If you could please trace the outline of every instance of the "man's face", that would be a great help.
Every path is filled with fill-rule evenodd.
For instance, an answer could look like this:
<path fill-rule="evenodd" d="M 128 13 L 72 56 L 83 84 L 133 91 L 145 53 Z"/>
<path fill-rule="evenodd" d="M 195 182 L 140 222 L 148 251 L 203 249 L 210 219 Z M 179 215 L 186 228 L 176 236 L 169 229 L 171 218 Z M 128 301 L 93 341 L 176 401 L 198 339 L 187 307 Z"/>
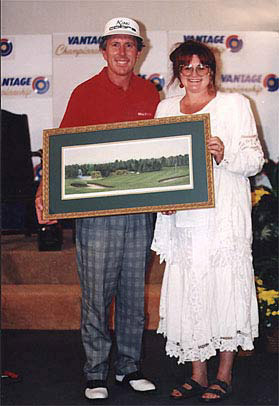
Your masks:
<path fill-rule="evenodd" d="M 133 70 L 140 52 L 137 49 L 137 44 L 136 40 L 133 36 L 127 35 L 115 35 L 108 38 L 107 43 L 106 50 L 103 50 L 102 53 L 104 58 L 107 62 L 109 72 L 114 75 L 121 76 L 126 76 L 130 74 Z"/>

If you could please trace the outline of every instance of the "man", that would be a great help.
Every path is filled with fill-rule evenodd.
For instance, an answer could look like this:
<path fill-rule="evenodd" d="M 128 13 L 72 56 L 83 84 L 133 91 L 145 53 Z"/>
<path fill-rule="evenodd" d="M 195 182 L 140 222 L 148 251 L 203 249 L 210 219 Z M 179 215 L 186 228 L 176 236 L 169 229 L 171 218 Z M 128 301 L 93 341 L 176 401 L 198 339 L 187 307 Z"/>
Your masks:
<path fill-rule="evenodd" d="M 85 395 L 88 399 L 103 399 L 108 397 L 107 381 L 111 343 L 109 328 L 109 311 L 111 302 L 115 296 L 115 330 L 117 354 L 115 363 L 116 383 L 140 392 L 155 391 L 155 385 L 143 377 L 140 371 L 140 360 L 142 337 L 144 326 L 144 294 L 145 272 L 147 267 L 153 231 L 153 215 L 149 213 L 76 219 L 76 238 L 77 260 L 82 293 L 82 339 L 87 359 L 84 369 L 87 380 Z M 136 76 L 133 72 L 134 67 L 144 45 L 137 22 L 128 18 L 113 18 L 107 23 L 99 46 L 107 65 L 100 73 L 80 85 L 73 91 L 60 127 L 69 127 L 138 120 L 153 118 L 159 99 L 159 94 L 153 84 Z M 42 223 L 42 186 L 37 192 L 36 205 L 38 220 Z"/>

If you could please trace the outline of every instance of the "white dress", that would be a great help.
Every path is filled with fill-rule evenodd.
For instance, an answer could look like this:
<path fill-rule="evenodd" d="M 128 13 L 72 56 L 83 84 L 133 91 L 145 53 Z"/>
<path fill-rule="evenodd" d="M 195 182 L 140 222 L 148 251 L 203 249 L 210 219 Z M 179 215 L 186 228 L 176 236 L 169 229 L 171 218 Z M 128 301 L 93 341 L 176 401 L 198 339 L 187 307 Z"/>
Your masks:
<path fill-rule="evenodd" d="M 197 114 L 210 113 L 211 134 L 220 138 L 226 147 L 223 161 L 218 166 L 213 159 L 215 199 L 215 208 L 179 211 L 175 214 L 168 216 L 158 212 L 152 248 L 166 264 L 162 286 L 160 304 L 160 319 L 158 331 L 166 337 L 166 351 L 168 355 L 177 357 L 179 362 L 205 360 L 216 354 L 216 349 L 223 351 L 234 351 L 239 345 L 245 350 L 253 350 L 253 339 L 258 336 L 258 312 L 251 252 L 252 233 L 251 222 L 251 195 L 248 177 L 254 175 L 260 171 L 264 162 L 262 149 L 257 136 L 256 127 L 248 99 L 239 94 L 223 94 L 219 93 Z M 180 111 L 181 95 L 161 101 L 157 108 L 156 117 L 178 116 L 183 115 Z"/>

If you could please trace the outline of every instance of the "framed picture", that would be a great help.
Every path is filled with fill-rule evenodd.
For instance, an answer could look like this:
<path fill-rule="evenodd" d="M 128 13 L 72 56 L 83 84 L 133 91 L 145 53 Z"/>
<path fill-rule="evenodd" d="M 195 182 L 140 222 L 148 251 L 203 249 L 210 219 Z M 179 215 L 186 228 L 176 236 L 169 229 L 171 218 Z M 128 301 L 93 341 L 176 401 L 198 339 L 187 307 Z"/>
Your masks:
<path fill-rule="evenodd" d="M 206 147 L 206 143 L 210 136 L 210 118 L 208 114 L 173 117 L 81 127 L 43 130 L 43 177 L 44 219 L 61 219 L 149 212 L 206 208 L 214 207 L 214 200 L 212 158 Z"/>

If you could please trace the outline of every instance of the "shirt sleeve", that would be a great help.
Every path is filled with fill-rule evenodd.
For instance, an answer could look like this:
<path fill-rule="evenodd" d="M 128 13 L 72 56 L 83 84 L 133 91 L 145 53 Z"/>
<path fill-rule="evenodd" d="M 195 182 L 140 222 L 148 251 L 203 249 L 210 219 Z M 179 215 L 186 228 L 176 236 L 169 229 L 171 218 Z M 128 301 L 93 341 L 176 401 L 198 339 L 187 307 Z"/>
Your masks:
<path fill-rule="evenodd" d="M 60 124 L 60 128 L 72 127 L 76 127 L 81 125 L 82 119 L 82 105 L 81 98 L 77 89 L 74 89 L 74 90 L 71 95 L 69 100 L 62 120 Z"/>
<path fill-rule="evenodd" d="M 170 112 L 169 114 L 167 106 L 168 102 L 168 99 L 163 99 L 158 105 L 155 114 L 155 118 L 166 117 L 170 115 Z"/>
<path fill-rule="evenodd" d="M 170 261 L 172 257 L 172 234 L 171 232 L 172 228 L 171 226 L 175 224 L 175 215 L 164 215 L 158 211 L 157 215 L 156 224 L 152 243 L 151 248 L 156 254 L 160 256 L 160 264 L 164 261 Z"/>
<path fill-rule="evenodd" d="M 237 95 L 233 104 L 230 118 L 230 122 L 235 124 L 235 130 L 231 133 L 237 140 L 237 151 L 231 151 L 225 147 L 224 157 L 218 167 L 229 171 L 238 174 L 248 177 L 253 176 L 260 172 L 264 163 L 263 153 L 257 133 L 256 124 L 248 99 L 241 95 Z"/>
<path fill-rule="evenodd" d="M 153 98 L 154 110 L 154 116 L 155 118 L 156 110 L 156 109 L 160 102 L 160 95 L 156 88 L 153 90 L 155 90 L 153 94 Z"/>

